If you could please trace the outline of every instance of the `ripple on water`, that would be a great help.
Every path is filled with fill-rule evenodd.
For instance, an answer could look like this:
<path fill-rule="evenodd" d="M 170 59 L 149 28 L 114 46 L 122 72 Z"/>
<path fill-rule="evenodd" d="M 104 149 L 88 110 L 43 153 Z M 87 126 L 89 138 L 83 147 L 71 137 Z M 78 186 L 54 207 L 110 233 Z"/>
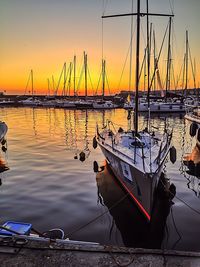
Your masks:
<path fill-rule="evenodd" d="M 0 188 L 1 196 L 0 208 L 2 221 L 11 220 L 31 222 L 35 228 L 42 231 L 56 227 L 62 227 L 67 234 L 74 232 L 70 237 L 79 240 L 94 241 L 106 244 L 123 245 L 122 236 L 116 224 L 116 218 L 108 211 L 107 206 L 102 206 L 99 201 L 98 190 L 96 180 L 96 175 L 93 171 L 93 161 L 95 160 L 102 164 L 104 157 L 98 147 L 95 151 L 92 147 L 92 139 L 95 133 L 96 122 L 103 126 L 107 119 L 112 120 L 117 124 L 116 129 L 119 125 L 126 129 L 127 123 L 126 119 L 127 113 L 123 110 L 99 111 L 81 111 L 54 109 L 10 108 L 0 109 L 1 119 L 6 121 L 8 125 L 8 152 L 6 156 L 10 170 L 1 174 L 2 184 Z M 166 221 L 167 234 L 164 230 L 162 248 L 189 250 L 199 250 L 199 243 L 196 237 L 200 236 L 199 215 L 176 198 Z M 174 165 L 167 161 L 166 166 L 166 174 L 176 186 L 177 196 L 183 200 L 196 210 L 199 210 L 199 199 L 193 189 L 194 182 L 199 182 L 192 180 L 188 186 L 189 181 L 182 165 L 182 158 L 186 150 L 191 150 L 192 143 L 188 133 L 188 123 L 184 123 L 184 120 L 178 117 L 169 116 L 167 119 L 171 125 L 176 125 L 174 132 L 173 143 L 177 149 L 177 161 Z M 73 158 L 86 148 L 90 149 L 90 156 L 83 162 Z M 162 118 L 152 117 L 152 123 L 161 128 L 164 124 Z M 93 220 L 95 221 L 77 232 L 75 230 Z M 144 125 L 146 117 L 140 116 L 140 127 Z M 139 220 L 132 212 L 130 220 Z M 132 229 L 133 233 L 142 231 L 140 229 Z M 123 213 L 117 212 L 119 218 Z M 125 225 L 122 231 L 127 231 Z M 135 233 L 131 238 L 135 239 Z M 98 220 L 93 219 L 100 216 Z"/>

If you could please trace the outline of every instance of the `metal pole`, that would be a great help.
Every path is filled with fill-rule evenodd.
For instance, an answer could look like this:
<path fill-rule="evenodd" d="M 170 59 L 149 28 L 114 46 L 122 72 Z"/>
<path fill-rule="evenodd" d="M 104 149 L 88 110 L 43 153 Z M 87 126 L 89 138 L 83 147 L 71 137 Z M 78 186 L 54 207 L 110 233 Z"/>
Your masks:
<path fill-rule="evenodd" d="M 135 102 L 135 122 L 134 120 L 135 126 L 135 133 L 137 136 L 138 132 L 138 106 L 139 88 L 139 62 L 140 44 L 140 11 L 140 0 L 137 0 L 137 28 L 136 45 L 136 85 Z"/>

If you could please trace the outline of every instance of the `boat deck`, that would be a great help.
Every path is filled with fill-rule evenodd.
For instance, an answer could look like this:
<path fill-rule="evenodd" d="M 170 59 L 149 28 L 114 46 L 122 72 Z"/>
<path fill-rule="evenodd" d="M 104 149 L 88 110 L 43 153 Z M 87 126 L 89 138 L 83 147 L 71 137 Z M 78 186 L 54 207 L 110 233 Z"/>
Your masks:
<path fill-rule="evenodd" d="M 148 133 L 143 132 L 140 138 L 136 138 L 132 136 L 131 132 L 125 133 L 118 133 L 114 135 L 109 136 L 109 132 L 106 128 L 102 134 L 103 139 L 100 138 L 101 145 L 105 146 L 109 150 L 110 148 L 114 154 L 120 154 L 120 156 L 127 163 L 135 165 L 136 168 L 143 170 L 144 173 L 149 173 L 154 172 L 158 169 L 159 163 L 159 152 L 160 154 L 160 159 L 162 159 L 162 155 L 166 154 L 167 147 L 169 146 L 165 146 L 167 142 L 167 135 L 155 134 L 157 135 L 153 137 Z M 105 138 L 106 142 L 103 141 Z"/>

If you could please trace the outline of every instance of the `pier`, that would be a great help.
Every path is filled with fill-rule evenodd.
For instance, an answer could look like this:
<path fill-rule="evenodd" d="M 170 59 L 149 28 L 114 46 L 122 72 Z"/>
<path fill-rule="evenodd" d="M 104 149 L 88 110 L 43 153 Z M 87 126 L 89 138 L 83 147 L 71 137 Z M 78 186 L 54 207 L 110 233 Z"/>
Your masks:
<path fill-rule="evenodd" d="M 25 266 L 23 267 L 44 266 L 52 267 L 55 266 L 66 266 L 70 267 L 74 266 L 101 267 L 113 267 L 117 266 L 144 267 L 148 266 L 161 267 L 174 267 L 185 266 L 196 267 L 200 266 L 200 252 L 193 252 L 175 251 L 133 248 L 105 246 L 97 244 L 88 243 L 82 244 L 78 242 L 76 243 L 57 242 L 55 240 L 37 241 L 26 239 L 21 239 L 21 246 L 20 244 L 20 240 L 15 239 L 17 245 L 0 245 L 0 254 L 1 266 L 4 267 Z"/>

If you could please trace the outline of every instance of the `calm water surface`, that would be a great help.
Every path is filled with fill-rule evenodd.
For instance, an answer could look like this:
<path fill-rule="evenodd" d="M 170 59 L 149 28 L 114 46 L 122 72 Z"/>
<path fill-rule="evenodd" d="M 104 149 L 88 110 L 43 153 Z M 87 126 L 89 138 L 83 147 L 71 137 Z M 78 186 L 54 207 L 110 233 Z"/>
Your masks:
<path fill-rule="evenodd" d="M 109 118 L 116 123 L 115 127 L 127 127 L 127 112 L 123 110 L 101 111 L 89 111 L 53 109 L 13 108 L 0 109 L 1 120 L 7 123 L 9 130 L 7 135 L 8 145 L 8 150 L 6 154 L 1 152 L 1 165 L 9 166 L 9 170 L 0 173 L 1 181 L 0 191 L 1 195 L 0 207 L 1 213 L 1 223 L 10 220 L 29 222 L 39 231 L 43 231 L 57 227 L 64 229 L 66 236 L 72 239 L 99 242 L 103 244 L 123 245 L 137 247 L 151 247 L 199 251 L 200 245 L 198 238 L 200 234 L 200 216 L 199 179 L 195 176 L 188 173 L 187 167 L 183 165 L 182 160 L 185 153 L 190 152 L 195 145 L 195 141 L 189 137 L 189 124 L 180 116 L 152 117 L 152 124 L 161 129 L 165 122 L 174 127 L 173 143 L 177 150 L 177 161 L 173 165 L 168 159 L 165 169 L 165 175 L 176 187 L 176 196 L 170 204 L 165 202 L 157 203 L 151 226 L 149 226 L 130 200 L 126 197 L 107 169 L 97 175 L 93 170 L 93 162 L 97 161 L 101 167 L 104 163 L 104 157 L 98 147 L 95 151 L 92 147 L 92 140 L 94 136 L 96 124 L 103 125 Z M 74 157 L 84 150 L 86 154 L 86 160 L 82 162 Z M 145 117 L 140 116 L 140 128 L 145 126 Z M 100 217 L 87 226 L 87 223 L 98 216 Z"/>

